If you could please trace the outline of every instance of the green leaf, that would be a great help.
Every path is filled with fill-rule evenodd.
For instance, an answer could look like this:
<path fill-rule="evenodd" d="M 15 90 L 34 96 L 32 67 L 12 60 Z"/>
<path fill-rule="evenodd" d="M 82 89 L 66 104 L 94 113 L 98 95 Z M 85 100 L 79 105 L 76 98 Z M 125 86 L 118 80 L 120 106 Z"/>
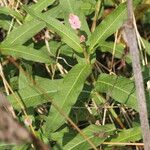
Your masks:
<path fill-rule="evenodd" d="M 115 130 L 115 129 L 114 125 L 109 124 L 109 125 L 100 126 L 92 125 L 89 126 L 84 129 L 83 128 L 83 133 L 93 142 L 96 147 L 102 144 L 108 137 L 109 136 L 113 134 Z M 90 146 L 84 138 L 79 134 L 75 137 L 62 148 L 65 150 L 80 150 L 78 149 L 86 150 L 90 149 Z M 65 139 L 65 138 L 67 139 L 68 137 L 64 137 L 64 141 Z"/>
<path fill-rule="evenodd" d="M 38 2 L 30 7 L 30 8 L 38 13 L 40 12 L 45 8 L 54 3 L 55 0 L 38 0 Z"/>
<path fill-rule="evenodd" d="M 28 40 L 31 38 L 41 30 L 45 27 L 45 23 L 37 20 L 34 20 L 27 22 L 15 29 L 11 31 L 9 35 L 6 38 L 3 43 L 4 44 L 13 46 L 14 45 L 19 45 L 23 44 Z"/>
<path fill-rule="evenodd" d="M 137 126 L 129 129 L 121 130 L 118 134 L 118 135 L 114 137 L 109 141 L 112 142 L 131 142 L 140 141 L 138 140 L 142 139 L 141 128 L 140 126 Z"/>
<path fill-rule="evenodd" d="M 149 41 L 148 41 L 144 39 L 141 40 L 143 41 L 145 48 L 146 52 L 150 55 L 150 45 Z"/>
<path fill-rule="evenodd" d="M 103 74 L 101 74 L 98 79 L 95 86 L 95 90 L 102 93 L 106 93 L 110 95 L 114 100 L 126 105 L 136 110 L 138 110 L 136 97 L 135 92 L 135 88 L 134 81 L 131 80 L 127 78 L 119 76 L 118 77 L 113 75 Z"/>
<path fill-rule="evenodd" d="M 0 142 L 0 148 L 1 150 L 5 150 L 8 149 L 8 150 L 13 148 L 15 145 L 16 144 L 12 143 L 7 144 L 9 143 Z"/>
<path fill-rule="evenodd" d="M 104 41 L 118 29 L 121 27 L 126 18 L 126 13 L 127 13 L 126 9 L 126 5 L 127 4 L 123 3 L 119 5 L 118 8 L 117 8 L 108 16 L 104 19 L 101 24 L 97 26 L 95 30 L 89 38 L 88 45 L 89 45 L 89 49 L 90 53 L 91 51 L 93 52 L 95 47 L 97 47 L 100 43 L 100 42 Z"/>
<path fill-rule="evenodd" d="M 0 14 L 10 15 L 13 16 L 19 20 L 23 21 L 23 16 L 21 14 L 14 10 L 8 7 L 1 7 L 0 10 Z"/>
<path fill-rule="evenodd" d="M 60 0 L 60 4 L 62 8 L 63 8 L 65 12 L 73 13 L 77 3 L 79 3 L 75 1 L 77 0 Z"/>
<path fill-rule="evenodd" d="M 83 2 L 80 7 L 81 7 L 81 11 L 86 15 L 90 15 L 91 13 L 95 11 L 95 4 L 94 4 L 90 2 Z M 96 2 L 94 1 L 93 1 L 94 3 Z"/>
<path fill-rule="evenodd" d="M 125 53 L 124 48 L 125 47 L 121 44 L 117 44 L 115 47 L 115 55 L 113 55 L 117 58 L 123 58 L 124 57 L 125 61 L 129 63 L 131 63 L 131 59 L 129 54 L 128 54 L 124 56 Z M 99 49 L 103 52 L 108 52 L 113 53 L 113 51 L 114 43 L 112 42 L 102 42 L 98 45 L 100 45 L 98 49 Z"/>
<path fill-rule="evenodd" d="M 13 150 L 27 150 L 29 147 L 30 146 L 26 144 L 22 144 L 20 145 L 16 145 L 16 146 L 11 149 Z"/>
<path fill-rule="evenodd" d="M 50 9 L 46 12 L 44 13 L 53 18 L 62 18 L 62 14 L 64 10 L 62 10 L 60 5 L 56 6 L 58 7 L 54 7 Z"/>
<path fill-rule="evenodd" d="M 33 62 L 27 62 L 29 61 L 25 62 L 27 61 L 23 62 L 22 68 L 23 67 L 26 71 L 26 72 L 28 75 L 27 77 L 25 73 L 24 75 L 24 72 L 20 71 L 19 70 L 18 83 L 18 89 L 20 89 L 24 88 L 29 85 L 30 85 L 30 81 L 31 83 L 30 78 L 32 79 L 33 71 L 33 65 L 32 67 Z M 30 63 L 32 64 L 29 64 Z"/>
<path fill-rule="evenodd" d="M 36 86 L 40 87 L 42 90 L 43 91 L 51 97 L 52 97 L 58 92 L 60 84 L 61 84 L 62 80 L 52 80 L 44 78 L 38 78 L 40 79 L 36 80 L 36 84 L 34 85 L 24 87 L 26 88 L 21 89 L 15 93 L 18 97 L 20 97 L 22 101 L 28 109 L 28 107 L 33 107 L 35 108 L 38 105 L 48 102 L 48 100 L 44 97 L 44 93 L 42 92 L 38 92 L 40 91 L 36 89 Z M 19 110 L 21 109 L 19 104 L 18 103 L 16 99 L 15 99 L 13 94 L 10 95 L 6 97 L 8 98 L 8 99 L 11 103 L 15 109 Z"/>
<path fill-rule="evenodd" d="M 18 87 L 20 89 L 25 88 L 30 82 L 24 73 L 20 71 L 19 75 L 18 84 L 19 84 Z"/>
<path fill-rule="evenodd" d="M 27 8 L 28 7 L 23 8 L 32 16 L 39 19 L 43 21 L 47 24 L 47 27 L 51 28 L 58 34 L 62 37 L 62 41 L 65 42 L 65 43 L 76 51 L 80 53 L 84 52 L 83 51 L 83 49 L 81 45 L 80 46 L 80 41 L 78 36 L 73 32 L 70 30 L 62 23 L 56 19 L 53 18 L 49 16 L 46 15 L 48 14 L 38 14 L 33 11 L 32 10 Z"/>
<path fill-rule="evenodd" d="M 38 62 L 45 63 L 49 64 L 53 62 L 53 61 L 46 53 L 42 51 L 36 50 L 35 49 L 24 46 L 10 46 L 0 45 L 0 50 L 1 54 L 6 55 L 10 55 L 14 57 L 21 58 L 32 61 Z"/>
<path fill-rule="evenodd" d="M 0 27 L 1 27 L 6 30 L 9 30 L 9 28 L 11 25 L 11 23 L 12 17 L 4 14 L 0 14 Z"/>
<path fill-rule="evenodd" d="M 35 11 L 37 12 L 35 13 L 40 13 L 43 9 L 48 7 L 49 5 L 53 4 L 55 0 L 37 0 L 39 1 L 35 4 L 31 5 L 30 9 L 34 10 Z M 32 17 L 29 15 L 28 14 L 25 20 L 27 21 L 31 19 Z"/>
<path fill-rule="evenodd" d="M 72 68 L 69 72 L 65 77 L 61 86 L 60 92 L 54 97 L 55 102 L 59 107 L 61 109 L 67 114 L 69 114 L 70 111 L 73 104 L 75 104 L 76 100 L 77 100 L 79 95 L 81 92 L 84 85 L 84 83 L 86 79 L 89 75 L 91 71 L 91 66 L 83 63 L 82 64 L 78 64 Z M 46 133 L 49 137 L 50 132 L 52 132 L 59 128 L 65 121 L 64 117 L 53 107 L 52 108 L 47 119 L 46 126 L 46 130 L 44 131 L 50 131 Z M 51 124 L 51 126 L 48 125 Z"/>

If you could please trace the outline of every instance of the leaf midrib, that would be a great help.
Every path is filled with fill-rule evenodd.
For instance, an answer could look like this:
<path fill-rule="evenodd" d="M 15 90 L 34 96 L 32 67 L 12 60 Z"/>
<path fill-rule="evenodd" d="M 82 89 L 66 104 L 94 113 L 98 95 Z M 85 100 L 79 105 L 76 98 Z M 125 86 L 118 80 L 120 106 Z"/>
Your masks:
<path fill-rule="evenodd" d="M 96 81 L 110 86 L 112 86 L 114 88 L 115 88 L 127 94 L 128 95 L 132 96 L 135 100 L 136 98 L 134 95 L 127 91 L 121 88 L 120 88 L 117 86 L 113 84 L 111 84 L 107 82 L 105 82 L 101 80 L 102 81 Z"/>
<path fill-rule="evenodd" d="M 67 150 L 70 150 L 82 143 L 83 143 L 88 140 L 84 139 L 83 140 L 79 142 L 75 145 L 69 149 Z M 93 135 L 87 137 L 90 137 L 87 139 L 91 139 L 95 136 Z M 112 129 L 106 131 L 108 132 L 108 133 L 112 131 Z M 89 130 L 90 130 L 90 129 L 89 128 Z M 92 131 L 93 131 L 93 130 L 92 129 Z"/>
<path fill-rule="evenodd" d="M 136 133 L 131 135 L 130 133 L 130 138 L 133 137 L 134 137 L 140 134 L 139 132 L 135 132 L 137 133 L 133 132 Z M 126 138 L 123 138 L 117 142 L 121 142 L 129 138 L 124 137 Z M 112 141 L 113 141 L 113 140 L 112 139 Z"/>
<path fill-rule="evenodd" d="M 100 38 L 97 38 L 97 39 L 93 45 L 90 49 L 90 51 L 93 49 L 96 44 L 97 42 L 98 44 L 98 42 L 101 38 L 107 31 L 114 23 L 114 21 L 115 23 L 117 19 L 123 14 L 126 9 L 125 7 L 123 11 L 122 12 L 122 13 L 119 14 L 116 18 L 110 25 L 109 27 L 108 25 L 108 29 L 107 27 L 104 32 L 98 37 Z M 91 38 L 91 37 L 90 36 L 90 38 Z"/>
<path fill-rule="evenodd" d="M 36 97 L 40 95 L 41 95 L 43 94 L 35 93 L 37 94 L 33 94 L 24 98 L 21 99 L 25 100 L 26 99 L 30 99 Z M 49 93 L 47 94 L 52 93 L 56 93 L 58 91 L 56 90 L 49 90 L 44 93 Z"/>
<path fill-rule="evenodd" d="M 28 32 L 34 28 L 35 28 L 36 25 L 37 26 L 36 22 L 34 26 L 30 26 L 32 27 L 30 29 L 28 26 L 27 31 L 26 29 L 23 33 L 22 31 L 22 34 L 21 34 L 14 39 L 10 44 L 12 44 L 16 41 L 21 37 L 23 37 L 21 36 Z M 43 23 L 41 22 L 40 21 L 38 25 Z M 43 26 L 43 28 L 44 28 L 44 27 Z"/>
<path fill-rule="evenodd" d="M 64 105 L 68 96 L 71 92 L 74 86 L 78 80 L 78 79 L 81 74 L 85 69 L 87 67 L 86 64 L 84 68 L 83 66 L 83 68 L 78 75 L 75 81 L 71 87 L 67 95 L 63 101 L 63 103 L 61 107 L 62 109 Z M 55 121 L 58 117 L 59 113 L 57 111 L 57 116 L 55 118 L 53 122 L 55 122 Z"/>
<path fill-rule="evenodd" d="M 55 27 L 54 25 L 49 23 L 46 19 L 41 18 L 41 16 L 39 18 L 60 32 L 62 35 L 64 34 L 66 37 L 68 37 L 72 42 L 75 43 L 76 45 L 78 45 L 79 48 L 82 49 L 81 45 L 72 39 L 68 34 L 66 34 L 66 32 L 62 32 L 62 30 L 59 29 L 60 29 Z M 68 28 L 66 28 L 66 26 L 63 27 L 68 30 Z M 50 17 L 51 19 L 54 19 Z M 36 14 L 37 15 L 37 14 Z M 38 16 L 37 17 L 38 17 Z M 57 21 L 57 20 L 56 20 Z"/>
<path fill-rule="evenodd" d="M 42 58 L 44 57 L 40 57 L 38 56 L 33 54 L 31 53 L 25 53 L 24 51 L 20 51 L 14 48 L 9 48 L 5 47 L 1 48 L 2 49 L 2 53 L 6 53 L 4 52 L 6 48 L 7 51 L 11 51 L 12 52 L 10 49 L 13 49 L 13 52 L 16 52 L 19 53 L 17 52 L 28 55 L 32 57 L 35 57 L 36 56 L 36 59 L 38 57 L 39 61 L 41 60 L 46 60 L 47 61 L 49 60 L 44 58 L 44 59 Z M 20 46 L 19 48 L 21 48 Z M 17 46 L 17 48 L 18 48 L 18 47 Z M 3 51 L 3 49 L 4 49 L 4 50 Z"/>
<path fill-rule="evenodd" d="M 36 10 L 42 5 L 46 2 L 48 1 L 46 0 L 42 0 L 42 3 L 40 5 L 36 5 L 38 6 L 34 8 L 34 12 Z M 54 0 L 50 0 L 52 1 Z"/>

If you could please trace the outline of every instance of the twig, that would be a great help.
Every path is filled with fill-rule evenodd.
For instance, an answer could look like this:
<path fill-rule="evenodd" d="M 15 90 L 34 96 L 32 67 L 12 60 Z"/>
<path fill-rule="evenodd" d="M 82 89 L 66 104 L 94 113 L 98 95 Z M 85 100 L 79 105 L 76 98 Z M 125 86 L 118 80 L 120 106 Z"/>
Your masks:
<path fill-rule="evenodd" d="M 144 144 L 142 143 L 131 143 L 117 142 L 105 142 L 101 144 L 104 145 L 123 145 L 136 146 L 144 146 Z"/>
<path fill-rule="evenodd" d="M 150 150 L 150 144 L 149 140 L 150 138 L 149 125 L 147 109 L 146 102 L 145 93 L 144 89 L 142 73 L 141 69 L 139 53 L 137 40 L 136 35 L 136 33 L 133 21 L 133 13 L 132 0 L 127 0 L 128 18 L 124 25 L 124 39 L 126 43 L 129 48 L 132 60 L 132 64 L 135 81 L 137 97 L 138 104 L 139 108 L 139 112 L 141 125 L 143 138 L 145 150 Z"/>

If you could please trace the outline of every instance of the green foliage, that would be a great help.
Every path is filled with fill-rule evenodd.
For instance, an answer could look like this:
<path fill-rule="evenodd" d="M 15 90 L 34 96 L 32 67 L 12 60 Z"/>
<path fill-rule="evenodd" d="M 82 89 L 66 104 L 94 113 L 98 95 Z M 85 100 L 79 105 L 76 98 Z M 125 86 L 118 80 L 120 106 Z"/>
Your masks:
<path fill-rule="evenodd" d="M 55 95 L 54 99 L 56 103 L 60 108 L 61 109 L 67 114 L 69 114 L 71 107 L 76 101 L 83 87 L 84 83 L 86 79 L 89 75 L 91 71 L 91 66 L 83 63 L 84 64 L 78 64 L 75 66 L 73 68 L 64 78 L 64 79 L 61 85 L 60 86 L 60 91 Z M 45 130 L 48 131 L 53 132 L 59 128 L 65 121 L 65 120 L 55 108 L 52 108 L 50 113 L 47 119 L 46 128 Z M 46 134 L 49 134 L 49 132 L 46 132 Z M 48 125 L 51 124 L 51 126 Z"/>
<path fill-rule="evenodd" d="M 137 127 L 129 128 L 131 129 L 121 130 L 116 137 L 111 140 L 111 142 L 126 142 L 130 141 L 133 142 L 137 141 L 141 139 L 141 130 L 140 126 L 135 126 Z"/>
<path fill-rule="evenodd" d="M 133 81 L 129 79 L 122 77 L 120 77 L 112 75 L 105 74 L 101 74 L 98 79 L 96 84 L 95 89 L 96 91 L 104 93 L 108 93 L 112 98 L 119 102 L 123 104 L 125 104 L 130 107 L 136 110 L 138 109 L 137 106 L 135 91 L 135 86 Z"/>
<path fill-rule="evenodd" d="M 45 24 L 42 22 L 35 20 L 31 20 L 33 21 L 30 21 L 26 23 L 25 23 L 17 28 L 11 31 L 11 33 L 10 33 L 2 44 L 11 45 L 11 46 L 16 45 L 21 45 L 25 43 L 25 42 L 31 38 L 41 30 L 45 27 Z"/>
<path fill-rule="evenodd" d="M 27 108 L 30 107 L 36 107 L 38 105 L 48 102 L 50 102 L 50 99 L 49 101 L 45 98 L 44 97 L 43 93 L 38 91 L 36 87 L 39 87 L 44 90 L 46 94 L 47 94 L 51 97 L 53 97 L 56 93 L 57 95 L 59 87 L 61 84 L 62 80 L 54 80 L 54 81 L 47 79 L 44 78 L 44 79 L 41 78 L 36 81 L 36 85 L 29 84 L 29 85 L 24 88 L 23 88 L 19 90 L 18 90 L 16 94 L 17 94 L 19 98 L 20 97 L 22 102 L 24 103 Z M 13 95 L 9 95 L 8 98 L 11 102 L 12 104 L 15 108 L 15 109 L 19 110 L 21 109 L 18 103 L 14 97 Z M 49 86 L 50 85 L 52 86 Z"/>
<path fill-rule="evenodd" d="M 115 142 L 119 143 L 126 142 L 139 142 L 142 138 L 141 130 L 139 121 L 136 92 L 132 70 L 131 58 L 126 43 L 122 39 L 120 30 L 127 17 L 127 12 L 126 3 L 122 3 L 118 0 L 109 1 L 93 0 L 38 0 L 37 2 L 28 0 L 30 1 L 14 1 L 14 5 L 8 1 L 0 3 L 4 7 L 0 7 L 0 75 L 2 79 L 0 82 L 1 91 L 7 94 L 7 98 L 14 109 L 18 121 L 23 125 L 27 114 L 32 120 L 32 130 L 41 141 L 52 147 L 53 150 L 76 150 L 80 149 L 85 150 L 92 149 L 86 138 L 76 131 L 77 126 L 85 136 L 99 149 L 115 149 L 115 145 L 104 145 L 104 142 Z M 149 11 L 145 14 L 147 8 L 141 12 L 142 16 L 136 18 L 140 19 L 138 26 L 143 37 L 141 38 L 144 44 L 141 49 L 141 57 L 142 63 L 145 59 L 149 62 L 150 51 L 149 36 L 148 28 L 149 24 L 148 15 Z M 24 143 L 20 145 L 6 143 L 5 145 L 3 140 L 0 145 L 0 149 L 25 150 L 32 149 L 31 143 Z M 148 65 L 143 69 L 145 89 L 147 96 L 148 107 L 149 105 L 149 86 L 147 87 L 149 79 L 149 69 Z M 77 16 L 81 23 L 81 27 L 77 29 L 73 29 L 69 21 L 70 14 Z M 134 9 L 137 14 L 143 3 L 141 0 L 134 0 Z M 70 122 L 68 118 L 73 121 L 75 125 Z M 129 148 L 122 145 L 121 148 Z M 93 26 L 95 31 L 91 32 Z M 115 36 L 116 31 L 119 35 Z M 97 4 L 100 4 L 99 9 Z M 7 86 L 10 85 L 11 89 Z"/>
<path fill-rule="evenodd" d="M 23 16 L 16 11 L 7 7 L 3 7 L 0 9 L 0 13 L 7 15 L 9 15 L 13 16 L 18 19 L 22 21 L 23 20 Z"/>
<path fill-rule="evenodd" d="M 84 134 L 88 136 L 91 141 L 96 145 L 94 146 L 97 146 L 104 142 L 108 137 L 108 135 L 110 135 L 114 134 L 115 128 L 113 125 L 108 125 L 100 126 L 100 127 L 95 125 L 91 125 L 91 126 L 86 127 L 83 131 Z M 89 147 L 88 143 L 86 141 L 81 135 L 78 135 L 76 136 L 67 144 L 63 147 L 64 149 L 69 150 L 86 149 L 90 148 Z M 67 136 L 64 138 L 68 138 Z"/>
<path fill-rule="evenodd" d="M 120 28 L 122 24 L 126 19 L 126 6 L 124 2 L 122 5 L 121 3 L 119 7 L 118 5 L 118 8 L 114 11 L 102 21 L 102 23 L 98 25 L 93 33 L 89 38 L 88 45 L 89 45 L 89 49 L 90 53 L 92 51 L 93 53 L 95 46 L 96 48 L 99 44 L 100 43 L 104 41 L 112 34 L 118 29 Z"/>
<path fill-rule="evenodd" d="M 51 5 L 51 3 L 52 5 L 55 0 L 40 0 L 35 4 L 31 5 L 31 7 L 30 8 L 38 13 L 39 13 L 44 9 Z M 25 21 L 31 20 L 32 17 L 29 15 L 27 15 L 25 19 Z"/>
<path fill-rule="evenodd" d="M 113 53 L 113 49 L 112 48 L 114 47 L 114 43 L 112 42 L 101 42 L 99 48 L 98 49 L 102 52 L 106 52 Z M 116 58 L 120 58 L 121 59 L 123 57 L 124 53 L 124 46 L 122 44 L 119 44 L 115 45 L 115 56 Z M 124 58 L 127 63 L 131 63 L 131 59 L 129 54 L 124 57 L 126 58 Z"/>
<path fill-rule="evenodd" d="M 44 21 L 47 25 L 47 27 L 51 28 L 52 29 L 62 37 L 62 41 L 66 43 L 71 47 L 78 52 L 82 53 L 80 52 L 84 51 L 81 49 L 83 49 L 81 45 L 80 44 L 79 38 L 75 33 L 70 30 L 68 30 L 68 28 L 59 21 L 51 17 L 47 16 L 47 14 L 43 15 L 45 14 L 42 14 L 40 15 L 34 12 L 30 9 L 25 8 L 25 9 L 28 13 L 34 17 L 38 17 L 37 18 Z"/>
<path fill-rule="evenodd" d="M 20 58 L 24 58 L 24 59 L 33 61 L 38 62 L 50 64 L 51 63 L 53 59 L 49 58 L 51 57 L 47 55 L 42 51 L 36 50 L 35 49 L 24 46 L 8 46 L 10 45 L 6 46 L 4 45 L 3 47 L 2 44 L 0 48 L 1 50 L 1 54 L 5 55 L 9 55 Z"/>

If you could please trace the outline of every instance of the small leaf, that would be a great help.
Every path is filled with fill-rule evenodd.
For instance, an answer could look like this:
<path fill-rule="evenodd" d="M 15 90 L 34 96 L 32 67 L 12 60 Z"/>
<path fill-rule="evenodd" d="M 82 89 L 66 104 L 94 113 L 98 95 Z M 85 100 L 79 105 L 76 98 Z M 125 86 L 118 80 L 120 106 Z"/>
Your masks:
<path fill-rule="evenodd" d="M 102 144 L 108 137 L 110 135 L 114 133 L 115 129 L 114 125 L 109 124 L 109 125 L 100 126 L 92 125 L 89 126 L 84 129 L 83 130 L 83 134 L 85 134 L 88 138 L 89 139 L 91 140 L 96 147 Z M 64 149 L 65 150 L 80 150 L 78 149 L 86 150 L 90 149 L 90 146 L 86 140 L 79 134 L 75 137 L 63 147 Z M 64 137 L 64 141 L 65 139 L 65 138 L 67 139 L 68 137 Z"/>
<path fill-rule="evenodd" d="M 30 7 L 30 8 L 38 13 L 40 12 L 45 8 L 54 3 L 55 0 L 38 0 L 38 2 Z"/>
<path fill-rule="evenodd" d="M 60 85 L 62 81 L 63 80 L 52 80 L 44 78 L 40 78 L 37 80 L 36 81 L 36 85 L 32 85 L 30 86 L 26 86 L 25 88 L 21 89 L 15 93 L 18 97 L 20 97 L 23 102 L 27 108 L 30 107 L 34 107 L 34 108 L 38 105 L 48 102 L 48 100 L 44 97 L 44 93 L 40 92 L 36 88 L 36 86 L 37 85 L 38 87 L 42 88 L 45 92 L 47 94 L 51 97 L 53 97 L 58 91 Z M 10 101 L 14 108 L 19 110 L 21 109 L 19 104 L 18 103 L 16 99 L 15 99 L 13 94 L 12 94 L 8 96 L 7 97 L 9 101 Z"/>
<path fill-rule="evenodd" d="M 3 42 L 3 44 L 10 45 L 16 45 L 20 44 L 19 45 L 23 44 L 28 40 L 31 38 L 41 30 L 45 27 L 45 23 L 37 20 L 34 20 L 27 22 L 15 29 L 10 32 L 10 33 Z"/>
<path fill-rule="evenodd" d="M 123 22 L 126 18 L 126 4 L 124 3 L 122 4 L 121 4 L 108 16 L 104 19 L 101 24 L 97 26 L 95 30 L 89 38 L 88 45 L 89 43 L 89 49 L 90 53 L 91 51 L 93 52 L 95 47 L 97 47 L 98 46 L 100 42 L 104 41 L 118 29 L 120 28 L 123 23 Z"/>
<path fill-rule="evenodd" d="M 134 81 L 131 80 L 127 78 L 123 77 L 105 74 L 101 74 L 98 79 L 95 86 L 95 90 L 102 93 L 106 93 L 110 95 L 114 100 L 126 105 L 136 110 L 138 110 L 136 97 L 135 92 L 135 88 Z"/>
<path fill-rule="evenodd" d="M 121 130 L 118 134 L 118 136 L 116 136 L 109 141 L 111 142 L 132 142 L 139 141 L 141 138 L 142 140 L 141 127 L 139 126 L 135 127 L 129 129 Z"/>
<path fill-rule="evenodd" d="M 91 71 L 91 66 L 83 63 L 84 64 L 78 64 L 72 68 L 69 72 L 65 77 L 61 86 L 60 92 L 54 97 L 55 102 L 59 107 L 62 110 L 67 114 L 69 114 L 70 111 L 72 106 L 76 101 L 77 100 L 79 95 L 81 92 L 84 85 L 84 83 L 86 79 L 89 75 Z M 60 127 L 65 121 L 65 119 L 53 106 L 52 108 L 47 119 L 46 126 L 46 130 L 44 131 L 50 131 L 46 133 L 49 137 L 49 133 L 54 131 Z M 48 125 L 51 124 L 51 126 Z"/>
<path fill-rule="evenodd" d="M 48 7 L 49 5 L 53 4 L 55 0 L 38 0 L 36 4 L 31 5 L 30 9 L 34 10 L 35 11 L 37 12 L 35 13 L 40 13 L 43 9 Z M 27 18 L 26 16 L 25 21 L 28 21 L 32 19 L 33 18 L 29 15 L 27 15 Z"/>
<path fill-rule="evenodd" d="M 10 46 L 0 45 L 0 48 L 1 54 L 6 55 L 10 55 L 14 57 L 21 58 L 32 61 L 38 62 L 45 63 L 49 64 L 53 62 L 53 61 L 46 53 L 42 51 L 36 50 L 35 49 L 24 46 Z"/>

